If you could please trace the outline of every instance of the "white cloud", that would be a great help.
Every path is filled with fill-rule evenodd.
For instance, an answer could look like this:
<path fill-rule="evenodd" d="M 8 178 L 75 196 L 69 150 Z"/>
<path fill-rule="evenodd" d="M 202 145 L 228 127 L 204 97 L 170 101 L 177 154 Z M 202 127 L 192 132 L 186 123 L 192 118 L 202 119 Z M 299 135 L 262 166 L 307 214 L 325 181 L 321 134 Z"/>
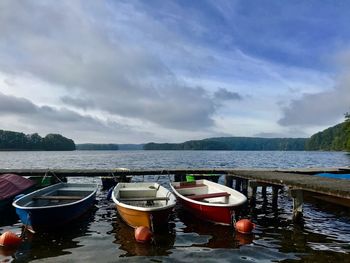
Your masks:
<path fill-rule="evenodd" d="M 278 64 L 255 56 L 235 46 L 229 27 L 222 31 L 222 25 L 212 24 L 204 10 L 191 7 L 191 12 L 176 2 L 164 2 L 167 8 L 156 8 L 147 2 L 128 2 L 116 1 L 106 2 L 84 1 L 5 1 L 0 1 L 0 92 L 9 105 L 1 108 L 0 120 L 11 129 L 8 116 L 12 116 L 13 129 L 21 129 L 30 132 L 46 131 L 51 132 L 63 131 L 74 139 L 87 142 L 146 142 L 151 140 L 164 141 L 180 141 L 226 134 L 238 135 L 247 134 L 253 135 L 262 132 L 288 133 L 287 129 L 276 124 L 288 125 L 304 124 L 294 112 L 294 107 L 310 111 L 310 101 L 333 95 L 328 93 L 332 80 L 329 74 L 316 70 Z M 214 8 L 231 24 L 236 17 L 229 17 L 236 4 L 222 2 Z M 344 89 L 336 88 L 333 97 L 344 104 L 348 97 L 336 95 Z M 336 109 L 327 109 L 331 117 L 338 113 Z M 284 106 L 283 117 L 277 101 Z M 223 39 L 215 39 L 221 32 Z M 20 119 L 27 124 L 20 125 Z"/>
<path fill-rule="evenodd" d="M 339 76 L 333 88 L 312 93 L 305 93 L 298 99 L 292 100 L 290 104 L 283 107 L 283 116 L 278 123 L 284 126 L 309 127 L 325 127 L 336 124 L 344 120 L 344 114 L 350 110 L 350 76 L 349 72 L 350 66 L 350 52 L 343 52 L 338 58 L 338 65 L 340 69 Z"/>

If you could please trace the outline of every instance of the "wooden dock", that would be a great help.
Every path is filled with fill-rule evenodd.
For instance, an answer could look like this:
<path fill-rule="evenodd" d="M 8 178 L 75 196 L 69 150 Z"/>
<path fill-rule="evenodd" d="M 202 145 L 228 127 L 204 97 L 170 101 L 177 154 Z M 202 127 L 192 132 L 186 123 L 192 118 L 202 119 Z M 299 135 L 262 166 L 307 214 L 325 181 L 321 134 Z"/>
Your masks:
<path fill-rule="evenodd" d="M 109 177 L 140 176 L 149 175 L 168 176 L 173 175 L 176 181 L 184 181 L 187 174 L 198 175 L 225 175 L 226 186 L 234 187 L 248 196 L 251 204 L 254 204 L 258 187 L 262 187 L 262 195 L 266 194 L 266 187 L 272 187 L 273 205 L 277 205 L 279 188 L 288 188 L 293 199 L 293 219 L 297 221 L 301 218 L 303 210 L 303 196 L 305 192 L 309 192 L 324 195 L 321 199 L 330 201 L 336 199 L 342 200 L 340 203 L 350 204 L 350 180 L 335 179 L 317 176 L 313 176 L 313 174 L 322 173 L 330 173 L 343 174 L 350 173 L 350 167 L 335 167 L 333 168 L 317 168 L 285 169 L 248 169 L 236 168 L 214 169 L 133 169 L 118 168 L 114 169 L 0 169 L 0 174 L 13 173 L 24 176 L 50 176 L 63 177 L 94 177 L 98 176 Z"/>

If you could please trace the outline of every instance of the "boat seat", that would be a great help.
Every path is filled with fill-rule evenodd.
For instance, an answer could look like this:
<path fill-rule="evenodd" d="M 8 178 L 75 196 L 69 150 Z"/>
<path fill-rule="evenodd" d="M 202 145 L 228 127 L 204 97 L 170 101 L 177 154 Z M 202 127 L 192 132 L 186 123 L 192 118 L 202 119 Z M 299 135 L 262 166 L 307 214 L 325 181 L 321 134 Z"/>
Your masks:
<path fill-rule="evenodd" d="M 211 193 L 207 194 L 195 195 L 186 196 L 186 197 L 191 199 L 194 200 L 200 200 L 210 198 L 222 197 L 226 197 L 230 196 L 230 193 L 224 192 L 218 192 L 216 193 Z"/>
<path fill-rule="evenodd" d="M 120 198 L 128 198 L 126 199 L 133 198 L 154 198 L 157 194 L 157 189 L 148 188 L 144 187 L 137 187 L 133 188 L 129 187 L 127 188 L 123 188 L 119 189 L 119 194 Z"/>
<path fill-rule="evenodd" d="M 118 200 L 122 202 L 127 201 L 161 201 L 165 200 L 168 201 L 169 199 L 169 197 L 133 197 L 129 198 L 119 198 Z"/>
<path fill-rule="evenodd" d="M 45 196 L 37 196 L 33 197 L 33 200 L 79 200 L 85 197 L 83 196 L 51 196 L 47 195 Z"/>
<path fill-rule="evenodd" d="M 178 186 L 174 186 L 175 189 L 183 189 L 188 188 L 201 187 L 205 187 L 208 185 L 202 184 L 195 184 L 190 183 L 186 184 L 181 184 Z"/>

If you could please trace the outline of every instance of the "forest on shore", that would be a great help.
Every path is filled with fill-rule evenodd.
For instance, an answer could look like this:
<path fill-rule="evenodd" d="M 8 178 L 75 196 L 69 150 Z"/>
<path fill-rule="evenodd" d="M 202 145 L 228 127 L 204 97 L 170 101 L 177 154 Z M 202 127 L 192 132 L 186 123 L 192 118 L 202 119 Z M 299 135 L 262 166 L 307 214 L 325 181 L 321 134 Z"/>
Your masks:
<path fill-rule="evenodd" d="M 145 144 L 104 144 L 88 143 L 76 145 L 72 139 L 69 139 L 59 134 L 49 134 L 42 138 L 38 133 L 31 134 L 27 134 L 11 131 L 0 130 L 0 150 L 40 150 L 51 151 L 78 150 L 242 150 L 267 151 L 271 150 L 286 151 L 350 151 L 350 114 L 346 114 L 344 122 L 324 130 L 313 135 L 309 138 L 269 138 L 247 137 L 225 137 L 209 138 L 201 140 L 192 140 L 181 143 L 155 143 L 153 142 Z"/>
<path fill-rule="evenodd" d="M 18 132 L 10 131 L 0 130 L 0 150 L 28 150 L 61 151 L 66 151 L 75 150 L 75 145 L 74 141 L 63 136 L 59 134 L 49 134 L 42 138 L 38 133 L 30 134 L 26 134 Z"/>
<path fill-rule="evenodd" d="M 144 150 L 252 150 L 261 151 L 268 150 L 291 151 L 350 151 L 350 114 L 345 114 L 346 118 L 345 122 L 339 124 L 317 133 L 308 138 L 268 138 L 246 137 L 225 137 L 211 138 L 200 140 L 193 140 L 180 143 L 149 143 L 144 145 Z"/>

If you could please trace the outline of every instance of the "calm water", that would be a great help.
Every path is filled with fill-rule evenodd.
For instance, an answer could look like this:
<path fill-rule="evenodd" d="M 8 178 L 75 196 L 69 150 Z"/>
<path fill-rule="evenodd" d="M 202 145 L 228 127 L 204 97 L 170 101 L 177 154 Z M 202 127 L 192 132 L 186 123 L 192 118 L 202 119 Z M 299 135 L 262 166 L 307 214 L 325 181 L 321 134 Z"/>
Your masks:
<path fill-rule="evenodd" d="M 121 221 L 111 202 L 106 200 L 106 191 L 99 190 L 96 206 L 77 222 L 66 229 L 55 232 L 36 234 L 28 238 L 17 251 L 0 249 L 0 262 L 114 262 L 118 261 L 163 262 L 318 262 L 350 262 L 350 209 L 332 205 L 307 197 L 304 207 L 304 222 L 298 226 L 291 222 L 291 201 L 286 190 L 280 197 L 278 211 L 271 208 L 271 193 L 264 201 L 258 193 L 257 207 L 248 209 L 244 217 L 250 217 L 257 225 L 253 235 L 244 235 L 238 234 L 228 227 L 217 226 L 201 222 L 184 213 L 180 207 L 176 207 L 175 212 L 169 223 L 168 229 L 156 234 L 152 244 L 139 244 L 134 241 L 134 231 Z M 194 151 L 77 151 L 75 152 L 0 152 L 0 168 L 115 168 L 119 167 L 134 168 L 168 168 L 243 167 L 278 168 L 303 167 L 329 167 L 350 165 L 350 157 L 344 153 L 316 152 L 262 152 Z M 12 210 L 0 213 L 0 233 L 7 230 L 20 233 L 21 226 Z M 91 181 L 100 183 L 98 178 L 91 179 L 75 178 L 69 181 Z M 161 178 L 160 182 L 166 187 L 168 183 L 168 178 Z M 145 180 L 156 180 L 157 177 L 148 176 Z M 223 183 L 223 177 L 218 181 Z"/>

